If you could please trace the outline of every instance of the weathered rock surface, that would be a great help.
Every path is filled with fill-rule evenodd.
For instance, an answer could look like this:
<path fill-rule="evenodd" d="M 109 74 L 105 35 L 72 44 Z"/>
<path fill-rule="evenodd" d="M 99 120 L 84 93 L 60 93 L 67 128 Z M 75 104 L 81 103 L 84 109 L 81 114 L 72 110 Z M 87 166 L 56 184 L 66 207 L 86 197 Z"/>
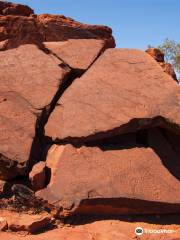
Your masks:
<path fill-rule="evenodd" d="M 12 3 L 4 1 L 0 1 L 0 15 L 13 15 L 30 16 L 30 15 L 35 13 L 34 12 L 30 7 L 24 5 Z"/>
<path fill-rule="evenodd" d="M 106 47 L 115 47 L 115 41 L 112 35 L 112 31 L 109 27 L 96 25 L 92 25 L 82 24 L 70 18 L 68 18 L 62 15 L 53 15 L 47 14 L 24 16 L 17 16 L 12 15 L 0 16 L 0 50 L 4 50 L 17 47 L 22 44 L 36 44 L 41 47 L 43 42 L 61 41 L 65 41 L 69 39 L 103 39 L 106 43 Z"/>
<path fill-rule="evenodd" d="M 165 62 L 164 57 L 164 53 L 160 50 L 156 48 L 149 48 L 145 51 L 154 58 L 159 64 L 162 68 L 165 73 L 169 74 L 172 78 L 178 82 L 176 74 L 172 65 L 173 64 L 167 63 Z"/>
<path fill-rule="evenodd" d="M 180 117 L 179 113 L 180 105 L 180 95 L 179 86 L 166 74 L 162 70 L 155 60 L 140 50 L 122 49 L 107 49 L 98 59 L 88 71 L 80 78 L 75 80 L 59 100 L 58 105 L 53 112 L 46 126 L 46 135 L 50 136 L 54 139 L 65 139 L 69 141 L 75 140 L 80 141 L 94 140 L 100 138 L 135 131 L 139 129 L 153 125 L 160 125 L 170 127 L 171 124 L 179 128 L 180 124 Z"/>
<path fill-rule="evenodd" d="M 60 215 L 65 216 L 71 214 L 107 215 L 116 214 L 147 213 L 180 212 L 180 183 L 168 170 L 163 164 L 160 158 L 156 152 L 149 148 L 144 148 L 140 146 L 128 149 L 116 149 L 112 150 L 108 149 L 101 149 L 97 147 L 86 147 L 76 148 L 70 145 L 63 146 L 53 145 L 49 151 L 47 159 L 47 166 L 51 172 L 51 180 L 47 188 L 38 192 L 37 196 L 62 209 Z"/>
<path fill-rule="evenodd" d="M 10 214 L 10 212 L 6 211 L 1 211 L 1 216 L 4 221 L 5 223 L 6 221 L 6 228 L 8 228 L 8 230 L 15 231 L 15 232 L 19 231 L 31 233 L 34 233 L 48 227 L 52 224 L 52 220 L 50 216 L 44 213 L 37 215 L 33 215 L 20 213 L 16 213 Z"/>
<path fill-rule="evenodd" d="M 48 49 L 58 57 L 61 59 L 73 69 L 79 72 L 82 72 L 88 69 L 89 66 L 93 63 L 106 47 L 106 42 L 102 40 L 90 39 L 70 39 L 70 40 L 62 42 L 45 42 L 44 44 L 47 49 Z"/>
<path fill-rule="evenodd" d="M 177 80 L 172 65 L 164 62 L 164 54 L 157 49 L 148 49 L 147 53 L 133 49 L 107 49 L 115 46 L 112 30 L 105 26 L 83 24 L 61 15 L 53 15 L 47 14 L 35 15 L 31 9 L 25 6 L 0 1 L 0 51 L 0 82 L 0 222 L 0 230 L 23 231 L 32 233 L 48 227 L 52 220 L 46 212 L 50 212 L 53 217 L 64 217 L 75 214 L 105 216 L 125 214 L 139 214 L 180 213 L 180 94 L 179 87 L 172 77 Z M 74 239 L 130 239 L 127 235 L 120 232 L 106 236 L 108 234 L 95 235 L 81 231 L 70 236 Z M 14 212 L 12 216 L 4 213 L 2 209 L 21 212 Z M 65 239 L 67 235 L 62 232 L 58 237 Z M 73 217 L 64 221 L 77 219 Z M 88 221 L 87 215 L 84 220 Z"/>
<path fill-rule="evenodd" d="M 30 178 L 31 185 L 34 191 L 40 190 L 41 189 L 45 187 L 46 181 L 46 163 L 41 161 L 39 162 L 33 166 L 33 167 L 29 175 L 29 180 Z"/>
<path fill-rule="evenodd" d="M 1 141 L 0 148 L 0 179 L 4 179 L 7 180 L 15 177 L 15 176 L 23 174 L 27 165 L 29 159 L 31 154 L 32 159 L 36 160 L 37 157 L 36 152 L 32 153 L 31 150 L 35 134 L 36 117 L 31 106 L 27 101 L 27 100 L 17 93 L 9 89 L 5 93 L 1 93 L 0 114 L 1 112 L 0 121 L 0 143 Z M 9 79 L 12 80 L 12 78 Z"/>
<path fill-rule="evenodd" d="M 59 66 L 62 62 L 53 56 L 46 54 L 33 45 L 25 45 L 18 48 L 6 51 L 0 53 L 0 85 L 1 91 L 6 92 L 10 91 L 17 93 L 29 103 L 33 108 L 37 109 L 41 109 L 49 105 L 52 99 L 55 95 L 59 87 L 67 74 L 71 70 L 66 68 L 65 69 Z"/>
<path fill-rule="evenodd" d="M 15 49 L 9 50 L 5 52 L 0 52 L 0 90 L 1 88 L 0 97 L 0 127 L 0 178 L 6 180 L 14 177 L 20 174 L 24 174 L 30 160 L 35 163 L 39 158 L 38 154 L 41 146 L 36 141 L 35 137 L 36 123 L 37 119 L 41 116 L 42 110 L 48 107 L 56 94 L 60 85 L 61 85 L 70 71 L 68 68 L 63 68 L 59 66 L 62 62 L 53 56 L 46 54 L 33 45 L 25 45 Z"/>

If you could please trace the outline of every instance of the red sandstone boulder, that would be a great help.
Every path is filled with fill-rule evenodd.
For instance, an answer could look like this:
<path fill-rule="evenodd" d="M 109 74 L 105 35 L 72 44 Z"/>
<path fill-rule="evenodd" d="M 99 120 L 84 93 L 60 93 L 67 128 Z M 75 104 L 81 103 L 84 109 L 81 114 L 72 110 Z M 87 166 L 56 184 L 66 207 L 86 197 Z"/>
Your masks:
<path fill-rule="evenodd" d="M 34 191 L 40 190 L 41 189 L 45 187 L 46 177 L 46 173 L 45 169 L 46 167 L 46 163 L 41 161 L 39 162 L 33 166 L 33 167 L 29 175 L 29 180 L 30 178 L 31 185 Z"/>
<path fill-rule="evenodd" d="M 157 125 L 168 128 L 171 127 L 178 131 L 180 124 L 180 95 L 179 86 L 168 75 L 164 73 L 162 69 L 155 60 L 142 51 L 138 50 L 124 49 L 107 49 L 98 59 L 84 75 L 80 78 L 75 80 L 59 100 L 57 105 L 50 117 L 46 127 L 46 134 L 56 140 L 76 141 L 81 142 L 100 139 L 104 137 L 109 137 L 115 135 L 136 131 L 142 128 Z"/>
<path fill-rule="evenodd" d="M 65 68 L 60 67 L 62 62 L 53 56 L 46 54 L 33 45 L 25 45 L 15 49 L 9 50 L 4 52 L 0 52 L 0 115 L 1 113 L 0 122 L 0 179 L 11 179 L 18 175 L 23 175 L 27 169 L 27 167 L 30 163 L 38 161 L 41 147 L 37 138 L 36 137 L 36 127 L 41 128 L 42 122 L 37 124 L 37 120 L 41 118 L 42 111 L 43 112 L 47 113 L 53 99 L 62 83 L 66 78 L 70 71 L 67 67 Z"/>
<path fill-rule="evenodd" d="M 12 3 L 4 1 L 0 1 L 0 15 L 14 15 L 29 16 L 35 12 L 29 7 L 24 5 Z"/>
<path fill-rule="evenodd" d="M 115 149 L 103 147 L 84 147 L 76 148 L 70 145 L 60 146 L 54 144 L 48 152 L 47 165 L 51 172 L 51 179 L 49 184 L 46 189 L 37 192 L 37 196 L 48 201 L 50 205 L 54 205 L 61 210 L 60 215 L 65 216 L 72 214 L 77 214 L 100 215 L 146 213 L 165 213 L 180 212 L 180 185 L 179 180 L 174 177 L 163 164 L 161 159 L 155 151 L 149 148 L 138 147 L 123 149 L 116 147 Z"/>
<path fill-rule="evenodd" d="M 47 49 L 48 49 L 59 58 L 63 60 L 70 67 L 78 72 L 82 72 L 88 69 L 88 68 L 106 48 L 106 42 L 102 40 L 90 39 L 70 39 L 70 40 L 62 42 L 45 42 L 44 44 Z"/>

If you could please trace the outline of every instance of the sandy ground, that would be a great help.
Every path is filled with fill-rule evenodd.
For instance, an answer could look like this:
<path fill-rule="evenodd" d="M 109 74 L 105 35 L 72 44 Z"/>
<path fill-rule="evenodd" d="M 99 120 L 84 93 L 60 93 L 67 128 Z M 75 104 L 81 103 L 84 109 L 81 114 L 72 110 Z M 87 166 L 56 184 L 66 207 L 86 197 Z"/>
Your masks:
<path fill-rule="evenodd" d="M 83 223 L 69 226 L 59 224 L 58 228 L 34 235 L 28 235 L 22 232 L 21 233 L 1 232 L 0 235 L 0 240 L 62 240 L 128 240 L 133 239 L 152 240 L 156 239 L 161 240 L 180 240 L 180 226 L 179 224 L 180 220 L 177 215 L 175 219 L 170 216 L 165 217 L 159 217 L 155 219 L 156 220 L 146 217 L 146 220 L 142 220 L 136 221 L 134 219 L 108 220 L 98 220 L 100 221 L 92 220 L 87 223 Z M 165 229 L 166 230 L 173 230 L 173 233 L 167 233 L 155 234 L 145 233 L 138 237 L 135 233 L 135 227 L 142 227 L 146 232 L 146 229 L 155 230 Z"/>

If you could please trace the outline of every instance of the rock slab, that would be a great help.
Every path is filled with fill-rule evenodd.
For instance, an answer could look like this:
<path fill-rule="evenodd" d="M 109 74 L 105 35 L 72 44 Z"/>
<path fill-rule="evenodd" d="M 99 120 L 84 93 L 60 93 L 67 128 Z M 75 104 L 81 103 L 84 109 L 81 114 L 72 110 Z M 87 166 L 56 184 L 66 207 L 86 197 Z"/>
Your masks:
<path fill-rule="evenodd" d="M 54 205 L 61 210 L 60 215 L 65 216 L 73 214 L 104 215 L 118 214 L 164 213 L 180 212 L 180 181 L 174 177 L 163 164 L 157 153 L 151 148 L 136 147 L 128 149 L 118 149 L 113 150 L 107 149 L 103 149 L 96 147 L 84 147 L 76 148 L 71 145 L 67 145 L 63 146 L 53 145 L 49 151 L 47 159 L 47 166 L 51 172 L 51 179 L 49 184 L 46 189 L 37 192 L 37 196 L 47 201 L 50 205 Z"/>
<path fill-rule="evenodd" d="M 171 77 L 164 73 L 162 69 L 155 60 L 143 51 L 132 49 L 108 49 L 103 53 L 93 65 L 81 78 L 77 79 L 71 85 L 59 100 L 58 105 L 53 112 L 46 126 L 46 135 L 51 137 L 55 140 L 62 140 L 84 142 L 92 139 L 95 140 L 99 138 L 136 131 L 142 128 L 157 125 L 168 128 L 171 126 L 178 130 L 180 126 L 180 94 L 179 87 Z"/>

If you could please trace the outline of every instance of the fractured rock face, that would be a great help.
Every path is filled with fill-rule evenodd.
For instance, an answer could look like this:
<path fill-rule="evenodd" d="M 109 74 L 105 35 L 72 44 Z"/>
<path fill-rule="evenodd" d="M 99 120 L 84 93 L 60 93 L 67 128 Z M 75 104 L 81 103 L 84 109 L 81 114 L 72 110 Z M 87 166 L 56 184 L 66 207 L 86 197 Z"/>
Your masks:
<path fill-rule="evenodd" d="M 165 74 L 157 62 L 145 53 L 139 50 L 123 49 L 107 49 L 98 59 L 88 71 L 80 78 L 75 80 L 59 100 L 58 105 L 53 112 L 46 126 L 46 135 L 50 136 L 54 139 L 64 139 L 68 141 L 87 141 L 91 139 L 96 139 L 124 133 L 137 131 L 139 129 L 153 125 L 166 125 L 166 127 L 173 125 L 179 128 L 180 124 L 180 117 L 179 113 L 180 105 L 180 94 L 179 87 L 176 83 L 172 81 L 171 77 Z"/>
<path fill-rule="evenodd" d="M 58 57 L 61 59 L 73 69 L 77 71 L 83 71 L 87 70 L 89 66 L 93 63 L 100 54 L 106 47 L 106 42 L 102 40 L 90 39 L 70 39 L 70 40 L 63 42 L 45 42 L 44 44 L 47 49 L 48 49 Z"/>
<path fill-rule="evenodd" d="M 0 89 L 5 92 L 7 91 L 16 92 L 30 104 L 33 108 L 37 109 L 41 109 L 50 104 L 53 97 L 56 93 L 60 84 L 61 84 L 65 77 L 68 71 L 58 66 L 62 63 L 62 62 L 53 56 L 46 54 L 33 45 L 23 45 L 16 49 L 0 52 Z"/>
<path fill-rule="evenodd" d="M 99 214 L 106 215 L 115 214 L 148 213 L 167 213 L 180 211 L 180 183 L 168 170 L 164 165 L 156 152 L 150 148 L 136 147 L 128 149 L 103 149 L 96 147 L 86 147 L 76 148 L 71 145 L 67 145 L 63 146 L 53 145 L 49 151 L 47 159 L 47 166 L 51 172 L 51 180 L 47 188 L 38 192 L 37 196 L 62 209 L 61 215 L 64 216 L 71 214 Z"/>
<path fill-rule="evenodd" d="M 59 87 L 65 79 L 70 70 L 68 68 L 64 69 L 60 67 L 61 61 L 50 55 L 46 54 L 33 45 L 25 45 L 15 49 L 6 51 L 0 53 L 0 90 L 1 88 L 0 97 L 0 143 L 0 179 L 10 179 L 20 174 L 24 174 L 28 166 L 30 158 L 35 163 L 39 158 L 38 154 L 41 146 L 36 143 L 35 145 L 35 140 L 36 120 L 41 116 L 42 110 L 49 106 L 57 92 Z"/>
<path fill-rule="evenodd" d="M 21 16 L 17 15 L 0 15 L 0 50 L 5 50 L 17 47 L 22 44 L 35 44 L 41 47 L 43 42 L 61 41 L 65 41 L 69 39 L 100 39 L 105 41 L 107 47 L 115 47 L 115 41 L 112 35 L 112 31 L 109 27 L 103 26 L 82 24 L 70 18 L 68 18 L 62 15 L 57 15 L 44 14 L 40 15 Z"/>
<path fill-rule="evenodd" d="M 31 148 L 33 143 L 33 139 L 35 135 L 35 131 L 36 117 L 31 106 L 27 101 L 27 100 L 17 93 L 10 90 L 4 93 L 1 92 L 0 114 L 1 112 L 0 121 L 0 143 L 1 141 L 0 148 L 0 178 L 7 180 L 14 177 L 18 174 L 23 173 L 27 161 L 29 160 L 31 152 Z M 33 154 L 32 158 L 37 158 L 36 153 Z"/>
<path fill-rule="evenodd" d="M 70 39 L 101 39 L 106 41 L 108 46 L 111 47 L 115 47 L 115 41 L 113 37 L 112 36 L 112 31 L 110 27 L 99 25 L 93 25 L 83 24 L 74 20 L 71 18 L 66 17 L 62 15 L 41 14 L 37 16 L 37 18 L 40 28 L 41 31 L 45 37 L 45 41 L 47 42 L 58 41 L 64 41 Z"/>

